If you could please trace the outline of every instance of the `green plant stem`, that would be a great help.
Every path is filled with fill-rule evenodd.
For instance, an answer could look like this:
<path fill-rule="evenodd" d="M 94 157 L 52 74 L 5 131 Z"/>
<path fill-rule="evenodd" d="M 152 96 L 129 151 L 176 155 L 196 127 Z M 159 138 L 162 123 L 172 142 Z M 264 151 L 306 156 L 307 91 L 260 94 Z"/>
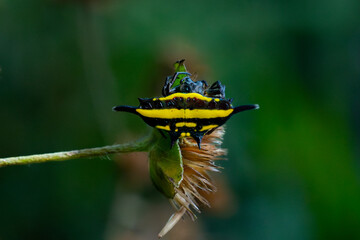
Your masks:
<path fill-rule="evenodd" d="M 0 167 L 12 165 L 16 165 L 37 163 L 53 161 L 61 161 L 73 159 L 101 156 L 117 153 L 122 153 L 137 152 L 148 151 L 152 144 L 152 135 L 149 136 L 132 143 L 118 144 L 100 147 L 77 150 L 59 152 L 51 153 L 39 154 L 24 156 L 4 158 L 0 158 Z"/>

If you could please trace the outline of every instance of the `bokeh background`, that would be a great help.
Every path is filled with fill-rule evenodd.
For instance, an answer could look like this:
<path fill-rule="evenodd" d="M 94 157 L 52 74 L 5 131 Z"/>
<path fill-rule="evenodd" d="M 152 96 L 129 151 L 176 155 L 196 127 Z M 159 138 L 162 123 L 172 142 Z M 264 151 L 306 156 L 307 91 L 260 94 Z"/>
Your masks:
<path fill-rule="evenodd" d="M 261 110 L 241 113 L 228 122 L 224 146 L 229 149 L 228 160 L 222 162 L 223 172 L 214 176 L 220 192 L 213 196 L 213 208 L 204 210 L 196 222 L 186 219 L 173 229 L 165 239 L 242 239 L 246 240 L 289 239 L 360 239 L 360 186 L 359 182 L 360 106 L 359 96 L 360 80 L 360 1 L 354 0 L 268 1 L 264 0 L 244 1 L 178 1 L 112 0 L 102 1 L 0 0 L 0 156 L 5 157 L 93 147 L 135 140 L 151 131 L 137 116 L 110 111 L 113 106 L 121 104 L 137 105 L 137 97 L 150 97 L 160 95 L 165 76 L 173 74 L 172 63 L 185 57 L 188 70 L 209 82 L 220 80 L 227 86 L 227 96 L 234 98 L 235 104 L 260 103 Z M 105 157 L 0 168 L 0 240 L 63 239 L 111 240 L 120 239 L 154 239 L 173 211 L 167 200 L 152 186 L 148 176 L 146 154 L 129 154 Z"/>

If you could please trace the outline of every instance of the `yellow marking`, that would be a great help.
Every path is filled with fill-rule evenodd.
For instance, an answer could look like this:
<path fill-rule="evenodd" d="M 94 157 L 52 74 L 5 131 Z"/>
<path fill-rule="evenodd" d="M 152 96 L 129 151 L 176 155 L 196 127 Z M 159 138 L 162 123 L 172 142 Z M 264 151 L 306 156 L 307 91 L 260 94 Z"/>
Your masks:
<path fill-rule="evenodd" d="M 165 126 L 156 125 L 155 127 L 159 129 L 166 130 L 166 131 L 170 131 L 170 129 L 169 125 Z"/>
<path fill-rule="evenodd" d="M 216 97 L 215 101 L 218 102 L 221 100 L 217 98 Z"/>
<path fill-rule="evenodd" d="M 177 118 L 184 118 L 184 110 L 182 109 L 136 109 L 137 112 L 141 115 L 145 117 L 154 118 L 170 119 Z"/>
<path fill-rule="evenodd" d="M 153 118 L 170 119 L 180 118 L 185 119 L 198 118 L 202 119 L 221 118 L 228 117 L 233 111 L 233 109 L 224 110 L 210 109 L 191 109 L 193 110 L 187 109 L 136 109 L 137 112 L 141 115 L 145 117 Z"/>
<path fill-rule="evenodd" d="M 176 127 L 175 132 L 178 132 L 178 129 Z"/>
<path fill-rule="evenodd" d="M 183 131 L 181 134 L 181 137 L 185 137 L 186 135 L 185 131 L 184 133 Z"/>
<path fill-rule="evenodd" d="M 192 122 L 179 122 L 175 124 L 177 128 L 178 127 L 185 127 L 183 126 L 188 127 L 196 127 L 196 123 Z"/>
<path fill-rule="evenodd" d="M 190 135 L 189 131 L 187 134 L 186 132 L 186 136 L 190 136 Z"/>
<path fill-rule="evenodd" d="M 153 101 L 156 101 L 157 99 L 158 98 L 153 98 Z"/>
<path fill-rule="evenodd" d="M 176 97 L 181 97 L 185 99 L 190 98 L 195 98 L 209 102 L 213 100 L 213 98 L 208 97 L 204 97 L 203 95 L 196 93 L 175 93 L 168 96 L 160 98 L 157 99 L 160 100 L 171 100 Z"/>
<path fill-rule="evenodd" d="M 215 118 L 219 117 L 220 118 L 228 117 L 233 111 L 233 109 L 224 110 L 210 109 L 195 109 L 191 110 L 189 109 L 185 109 L 185 117 L 186 119 L 195 118 L 208 119 Z"/>
<path fill-rule="evenodd" d="M 204 131 L 212 129 L 218 127 L 218 125 L 206 125 L 208 126 L 203 126 L 200 130 L 200 131 Z"/>

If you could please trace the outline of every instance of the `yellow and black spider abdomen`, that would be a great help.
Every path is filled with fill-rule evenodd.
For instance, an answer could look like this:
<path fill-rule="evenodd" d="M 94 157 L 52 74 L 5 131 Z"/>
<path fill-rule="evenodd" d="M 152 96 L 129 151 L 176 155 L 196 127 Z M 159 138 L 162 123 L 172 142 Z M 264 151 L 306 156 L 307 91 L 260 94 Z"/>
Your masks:
<path fill-rule="evenodd" d="M 113 108 L 114 111 L 124 111 L 136 114 L 142 118 L 148 125 L 157 129 L 162 132 L 165 131 L 170 137 L 172 146 L 180 137 L 191 137 L 195 139 L 200 149 L 202 137 L 209 132 L 224 124 L 232 115 L 242 111 L 253 109 L 257 109 L 259 105 L 244 105 L 233 108 L 232 104 L 232 99 L 225 99 L 225 87 L 219 80 L 210 86 L 204 80 L 195 82 L 189 77 L 192 75 L 186 72 L 177 72 L 171 77 L 167 77 L 162 92 L 164 97 L 148 98 L 139 98 L 140 103 L 139 107 L 123 106 L 118 106 Z M 176 63 L 183 64 L 183 60 Z"/>
<path fill-rule="evenodd" d="M 232 115 L 238 112 L 256 108 L 256 105 L 246 105 L 235 108 L 232 107 L 231 100 L 217 98 L 207 97 L 197 93 L 174 93 L 168 96 L 157 98 L 139 98 L 140 106 L 136 108 L 127 106 L 118 106 L 113 109 L 117 111 L 127 111 L 138 115 L 149 125 L 160 130 L 168 133 L 173 143 L 179 138 L 184 137 L 191 137 L 195 139 L 200 147 L 202 137 L 208 132 L 224 124 L 230 117 Z"/>

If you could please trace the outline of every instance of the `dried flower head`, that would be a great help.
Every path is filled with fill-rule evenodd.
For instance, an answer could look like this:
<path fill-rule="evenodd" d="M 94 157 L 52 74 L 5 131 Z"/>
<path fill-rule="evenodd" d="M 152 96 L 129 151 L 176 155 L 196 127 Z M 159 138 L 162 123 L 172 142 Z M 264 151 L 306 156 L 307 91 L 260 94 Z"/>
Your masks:
<path fill-rule="evenodd" d="M 191 138 L 184 138 L 179 141 L 179 144 L 183 161 L 183 178 L 178 188 L 175 188 L 176 193 L 173 199 L 170 200 L 176 210 L 159 234 L 159 238 L 163 236 L 182 218 L 186 212 L 192 220 L 196 220 L 196 216 L 193 211 L 200 213 L 200 205 L 210 207 L 209 201 L 207 199 L 207 195 L 216 191 L 216 188 L 210 177 L 210 172 L 219 172 L 220 167 L 215 164 L 215 161 L 224 159 L 227 151 L 221 147 L 223 136 L 225 132 L 224 127 L 219 127 L 210 134 L 204 136 L 201 149 L 198 148 L 196 141 Z"/>

